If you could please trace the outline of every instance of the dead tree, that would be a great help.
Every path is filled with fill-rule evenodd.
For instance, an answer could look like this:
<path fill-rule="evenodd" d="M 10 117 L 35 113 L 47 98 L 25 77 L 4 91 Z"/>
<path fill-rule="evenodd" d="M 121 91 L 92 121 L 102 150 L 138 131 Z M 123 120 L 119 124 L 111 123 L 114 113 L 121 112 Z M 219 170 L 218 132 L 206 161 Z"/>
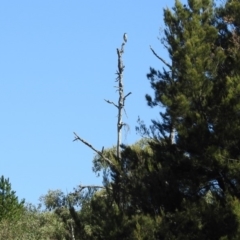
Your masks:
<path fill-rule="evenodd" d="M 118 48 L 117 47 L 118 63 L 118 69 L 116 73 L 117 76 L 116 81 L 117 82 L 118 82 L 117 90 L 119 93 L 118 104 L 115 104 L 114 102 L 107 100 L 105 100 L 107 103 L 112 104 L 118 109 L 118 113 L 117 130 L 117 157 L 120 161 L 121 159 L 121 152 L 120 147 L 122 143 L 122 139 L 121 132 L 122 128 L 125 124 L 122 120 L 122 114 L 124 107 L 126 98 L 132 93 L 130 92 L 124 96 L 123 76 L 124 69 L 125 67 L 123 63 L 122 56 L 124 52 L 124 47 L 127 41 L 127 39 L 126 32 L 123 37 L 124 42 L 122 44 L 120 49 Z"/>
<path fill-rule="evenodd" d="M 122 143 L 121 132 L 123 126 L 126 125 L 122 120 L 122 113 L 124 109 L 125 103 L 126 98 L 132 93 L 130 91 L 128 94 L 124 95 L 123 79 L 123 75 L 124 69 L 125 67 L 123 63 L 122 56 L 124 52 L 124 48 L 127 41 L 127 37 L 126 32 L 123 37 L 123 41 L 121 45 L 121 48 L 117 48 L 118 64 L 118 66 L 116 74 L 117 75 L 116 82 L 119 84 L 116 87 L 119 94 L 118 102 L 117 104 L 111 101 L 104 99 L 107 103 L 114 105 L 117 109 L 118 110 L 117 131 L 117 159 L 121 161 L 121 150 L 120 148 Z M 86 145 L 98 154 L 102 159 L 108 163 L 110 167 L 117 169 L 117 166 L 115 166 L 114 162 L 104 156 L 104 154 L 103 150 L 101 151 L 98 150 L 89 143 L 74 132 L 75 137 L 73 141 L 80 141 Z M 94 188 L 98 187 L 101 188 L 100 186 L 91 186 Z"/>

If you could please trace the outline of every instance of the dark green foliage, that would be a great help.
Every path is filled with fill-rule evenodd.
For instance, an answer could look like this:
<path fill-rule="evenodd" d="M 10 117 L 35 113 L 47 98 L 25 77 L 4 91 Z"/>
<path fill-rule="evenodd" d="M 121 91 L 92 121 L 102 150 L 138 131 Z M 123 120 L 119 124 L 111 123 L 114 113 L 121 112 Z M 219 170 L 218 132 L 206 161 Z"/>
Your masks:
<path fill-rule="evenodd" d="M 183 6 L 180 2 L 176 1 L 174 13 L 167 9 L 164 13 L 166 26 L 164 43 L 169 53 L 172 62 L 170 72 L 164 69 L 162 72 L 151 69 L 148 75 L 155 93 L 154 100 L 148 94 L 146 98 L 150 106 L 155 106 L 160 104 L 165 107 L 165 112 L 161 113 L 162 121 L 159 125 L 154 121 L 155 129 L 160 131 L 159 143 L 151 144 L 163 169 L 167 170 L 170 178 L 167 182 L 171 193 L 168 198 L 168 205 L 159 199 L 165 215 L 163 223 L 164 229 L 161 239 L 219 239 L 225 236 L 231 238 L 236 235 L 239 223 L 231 204 L 234 198 L 240 199 L 239 171 L 240 163 L 239 155 L 240 137 L 240 120 L 239 116 L 240 102 L 240 80 L 239 71 L 235 64 L 240 61 L 237 55 L 233 57 L 232 52 L 237 52 L 237 43 L 233 41 L 239 25 L 232 29 L 227 24 L 225 20 L 226 12 L 231 13 L 228 9 L 230 1 L 225 8 L 214 9 L 211 1 L 189 1 L 187 6 Z M 174 129 L 176 136 L 173 143 L 170 139 Z M 206 201 L 207 194 L 211 194 L 211 202 Z M 237 7 L 233 11 L 237 13 Z"/>
<path fill-rule="evenodd" d="M 18 197 L 16 196 L 16 192 L 11 189 L 11 185 L 9 181 L 9 179 L 5 179 L 4 176 L 1 176 L 0 181 L 0 222 L 3 220 L 15 220 L 19 219 L 19 218 L 23 212 L 24 208 L 24 200 L 18 201 Z"/>
<path fill-rule="evenodd" d="M 89 204 L 83 206 L 80 213 L 80 217 L 81 221 L 85 224 L 85 234 L 86 239 L 100 239 L 104 240 L 119 239 L 150 239 L 154 240 L 155 238 L 154 234 L 156 229 L 156 221 L 148 215 L 141 214 L 139 213 L 130 217 L 120 210 L 118 206 L 112 198 L 112 194 L 107 194 L 105 190 L 101 190 L 96 193 L 92 198 Z"/>

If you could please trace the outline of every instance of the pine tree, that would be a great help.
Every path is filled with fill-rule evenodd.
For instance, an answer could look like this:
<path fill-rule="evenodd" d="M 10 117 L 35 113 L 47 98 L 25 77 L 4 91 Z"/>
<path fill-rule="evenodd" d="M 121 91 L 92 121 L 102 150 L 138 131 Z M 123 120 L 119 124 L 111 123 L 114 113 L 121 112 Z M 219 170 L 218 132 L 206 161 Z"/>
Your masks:
<path fill-rule="evenodd" d="M 19 202 L 17 195 L 16 197 L 16 192 L 11 189 L 11 185 L 9 181 L 9 179 L 5 179 L 4 176 L 1 176 L 0 181 L 0 222 L 3 220 L 15 220 L 19 219 L 24 210 L 24 200 L 22 200 Z"/>
<path fill-rule="evenodd" d="M 234 1 L 230 1 L 226 6 L 218 9 L 214 8 L 212 2 L 208 0 L 189 0 L 187 5 L 183 5 L 177 0 L 172 12 L 168 8 L 164 12 L 164 18 L 166 26 L 163 42 L 170 56 L 171 64 L 166 64 L 168 68 L 161 71 L 151 69 L 147 76 L 150 80 L 155 93 L 154 99 L 149 95 L 145 95 L 150 106 L 162 105 L 166 111 L 161 114 L 162 121 L 158 122 L 154 121 L 152 128 L 156 129 L 158 137 L 158 143 L 152 145 L 158 161 L 161 166 L 158 173 L 167 172 L 166 179 L 170 193 L 166 195 L 168 189 L 158 189 L 161 193 L 152 197 L 159 199 L 159 206 L 163 212 L 164 219 L 160 232 L 161 239 L 219 239 L 225 236 L 230 238 L 237 235 L 238 221 L 231 203 L 235 200 L 240 198 L 239 179 L 239 174 L 238 170 L 240 165 L 239 151 L 240 137 L 240 120 L 239 116 L 240 102 L 240 80 L 238 67 L 239 59 L 239 53 L 235 39 L 238 31 L 237 17 L 228 9 Z M 231 24 L 236 26 L 232 29 L 226 25 L 226 19 L 232 17 Z M 206 201 L 207 194 L 211 196 L 211 200 Z M 167 203 L 161 200 L 167 196 Z M 235 1 L 235 7 L 239 5 L 239 1 Z M 176 133 L 174 141 L 171 136 Z M 234 9 L 235 14 L 238 10 Z"/>

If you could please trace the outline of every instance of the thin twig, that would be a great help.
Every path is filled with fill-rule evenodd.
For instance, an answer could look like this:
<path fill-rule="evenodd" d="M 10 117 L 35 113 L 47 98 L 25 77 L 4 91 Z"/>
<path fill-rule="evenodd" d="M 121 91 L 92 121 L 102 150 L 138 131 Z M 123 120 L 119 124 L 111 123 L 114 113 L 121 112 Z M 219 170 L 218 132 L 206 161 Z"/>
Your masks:
<path fill-rule="evenodd" d="M 128 94 L 124 96 L 123 100 L 124 102 L 126 98 L 131 94 L 133 93 L 129 92 Z"/>
<path fill-rule="evenodd" d="M 81 191 L 86 188 L 100 188 L 105 189 L 105 187 L 104 186 L 90 185 L 83 185 L 85 186 L 79 185 L 79 187 L 80 191 Z"/>
<path fill-rule="evenodd" d="M 116 107 L 118 108 L 118 107 L 114 102 L 104 99 L 107 103 L 112 104 Z"/>
<path fill-rule="evenodd" d="M 240 162 L 240 159 L 235 159 L 229 158 L 222 156 L 220 157 L 222 158 L 229 161 L 233 161 Z"/>
<path fill-rule="evenodd" d="M 154 55 L 160 60 L 168 67 L 171 69 L 172 69 L 172 66 L 169 64 L 155 52 L 151 46 L 150 47 L 150 48 Z"/>
<path fill-rule="evenodd" d="M 101 189 L 99 188 L 103 189 L 107 189 L 106 188 L 105 186 L 95 185 L 79 185 L 77 190 L 75 187 L 74 191 L 75 189 L 75 192 L 80 192 L 85 189 L 87 188 L 90 189 L 88 188 L 97 189 Z M 113 188 L 109 187 L 107 188 L 111 190 Z"/>

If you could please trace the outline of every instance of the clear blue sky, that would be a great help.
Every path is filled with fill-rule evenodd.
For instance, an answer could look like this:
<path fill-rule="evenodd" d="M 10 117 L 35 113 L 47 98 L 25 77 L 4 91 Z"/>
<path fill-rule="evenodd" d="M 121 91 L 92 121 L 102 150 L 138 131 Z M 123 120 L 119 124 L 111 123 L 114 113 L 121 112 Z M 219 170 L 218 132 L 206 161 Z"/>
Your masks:
<path fill-rule="evenodd" d="M 131 144 L 141 137 L 135 133 L 136 122 L 139 115 L 147 124 L 152 119 L 158 118 L 158 111 L 150 109 L 146 103 L 144 95 L 152 92 L 149 82 L 146 77 L 150 66 L 161 69 L 162 65 L 153 55 L 149 48 L 149 44 L 165 59 L 168 55 L 158 40 L 159 30 L 164 28 L 163 19 L 163 7 L 173 7 L 174 1 L 153 0 L 147 1 L 135 1 L 123 0 L 119 1 L 107 0 L 84 1 L 76 0 L 65 1 L 61 0 L 10 0 L 0 2 L 0 109 L 1 113 L 0 126 L 0 174 L 9 177 L 13 188 L 20 199 L 25 198 L 27 202 L 36 204 L 41 195 L 46 194 L 48 190 L 60 189 L 65 192 L 69 192 L 79 184 L 101 184 L 101 179 L 96 177 L 92 170 L 93 151 L 79 142 L 73 142 L 75 132 L 99 149 L 113 146 L 116 142 L 116 131 L 117 111 L 113 106 L 106 103 L 103 99 L 117 101 L 118 96 L 114 89 L 117 65 L 117 59 L 116 48 L 121 46 L 123 33 L 127 32 L 128 38 L 123 59 L 126 67 L 124 76 L 125 94 L 131 90 L 132 94 L 127 98 L 126 109 L 128 117 L 123 120 L 130 126 L 130 132 L 123 136 L 124 143 Z"/>

